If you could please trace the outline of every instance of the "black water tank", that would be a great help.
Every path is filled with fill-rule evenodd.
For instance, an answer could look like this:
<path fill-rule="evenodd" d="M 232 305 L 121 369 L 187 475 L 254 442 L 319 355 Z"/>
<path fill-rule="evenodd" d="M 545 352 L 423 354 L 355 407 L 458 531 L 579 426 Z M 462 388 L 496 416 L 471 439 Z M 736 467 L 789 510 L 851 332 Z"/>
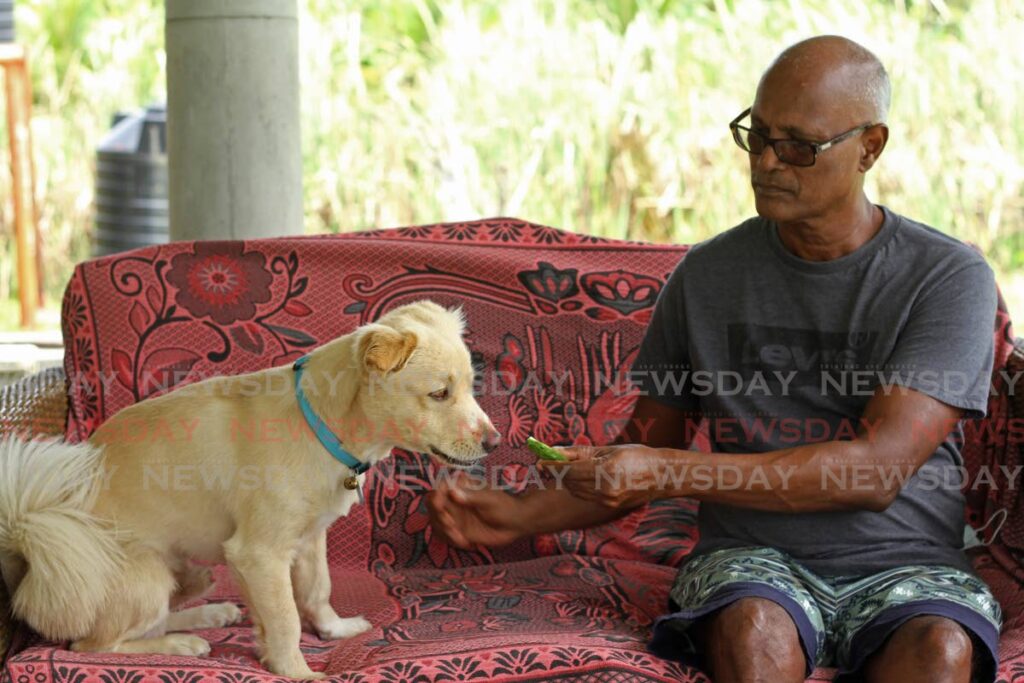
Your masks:
<path fill-rule="evenodd" d="M 14 0 L 0 0 L 0 43 L 11 43 L 15 42 L 14 5 Z"/>
<path fill-rule="evenodd" d="M 93 255 L 100 256 L 168 241 L 169 226 L 167 149 L 166 144 L 166 111 L 162 104 L 135 113 L 115 115 L 113 127 L 97 148 L 96 196 L 96 221 L 93 239 Z"/>

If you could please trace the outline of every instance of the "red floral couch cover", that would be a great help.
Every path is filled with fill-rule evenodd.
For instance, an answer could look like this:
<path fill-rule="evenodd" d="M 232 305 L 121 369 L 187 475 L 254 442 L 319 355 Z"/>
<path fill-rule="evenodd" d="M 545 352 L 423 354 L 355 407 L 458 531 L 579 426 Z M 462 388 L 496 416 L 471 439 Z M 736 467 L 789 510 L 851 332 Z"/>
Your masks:
<path fill-rule="evenodd" d="M 480 401 L 504 436 L 503 445 L 487 460 L 489 477 L 514 490 L 530 485 L 524 440 L 531 433 L 550 443 L 608 442 L 628 416 L 635 398 L 624 382 L 660 288 L 687 248 L 601 239 L 501 217 L 474 222 L 391 229 L 341 235 L 234 242 L 175 243 L 92 260 L 77 266 L 63 300 L 63 322 L 70 407 L 66 438 L 81 441 L 118 409 L 174 386 L 217 374 L 235 374 L 290 362 L 317 345 L 375 319 L 390 308 L 421 298 L 464 307 L 468 320 L 467 341 L 479 373 Z M 451 548 L 432 535 L 423 501 L 436 469 L 426 456 L 400 452 L 372 471 L 365 503 L 333 526 L 328 537 L 335 606 L 341 615 L 365 614 L 374 630 L 348 641 L 328 642 L 304 633 L 302 648 L 313 668 L 350 683 L 417 681 L 707 681 L 700 671 L 654 657 L 645 650 L 650 624 L 663 611 L 674 570 L 696 542 L 693 501 L 657 503 L 602 528 L 543 536 L 504 548 L 471 553 Z M 25 683 L 59 681 L 222 683 L 279 680 L 259 666 L 248 621 L 238 626 L 199 632 L 213 644 L 207 658 L 81 654 L 23 631 L 4 667 L 4 680 Z M 1004 369 L 1013 338 L 1005 308 L 996 321 L 997 370 L 987 429 L 976 430 L 966 453 L 971 467 L 1017 460 Z M 975 562 L 1007 609 L 1000 673 L 1004 680 L 1024 680 L 1024 644 L 1015 555 L 996 544 L 978 553 Z M 993 489 L 972 491 L 969 519 L 976 526 L 1006 501 Z M 208 600 L 239 599 L 222 567 L 217 592 Z M 831 680 L 832 671 L 818 670 L 813 680 Z"/>

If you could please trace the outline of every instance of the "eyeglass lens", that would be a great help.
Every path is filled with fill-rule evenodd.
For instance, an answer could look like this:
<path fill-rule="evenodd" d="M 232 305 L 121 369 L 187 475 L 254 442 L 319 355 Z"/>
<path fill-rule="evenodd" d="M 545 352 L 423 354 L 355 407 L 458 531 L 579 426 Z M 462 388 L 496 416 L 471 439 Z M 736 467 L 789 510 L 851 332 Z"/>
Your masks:
<path fill-rule="evenodd" d="M 795 165 L 809 165 L 814 163 L 814 147 L 805 142 L 783 140 L 774 142 L 774 150 L 780 161 Z M 752 130 L 746 130 L 741 127 L 737 127 L 734 132 L 737 143 L 745 150 L 756 155 L 762 154 L 767 146 L 766 137 Z"/>

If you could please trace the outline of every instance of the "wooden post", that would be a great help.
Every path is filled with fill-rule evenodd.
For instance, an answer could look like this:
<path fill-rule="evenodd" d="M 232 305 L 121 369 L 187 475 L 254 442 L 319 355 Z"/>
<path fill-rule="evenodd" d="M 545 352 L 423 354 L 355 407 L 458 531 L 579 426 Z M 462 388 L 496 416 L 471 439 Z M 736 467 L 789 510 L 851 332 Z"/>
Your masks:
<path fill-rule="evenodd" d="M 40 267 L 40 250 L 36 217 L 34 163 L 32 159 L 30 126 L 31 112 L 30 82 L 24 49 L 18 44 L 0 44 L 0 65 L 4 72 L 10 162 L 12 181 L 12 195 L 16 244 L 16 256 L 21 319 L 22 328 L 34 325 L 41 298 Z"/>

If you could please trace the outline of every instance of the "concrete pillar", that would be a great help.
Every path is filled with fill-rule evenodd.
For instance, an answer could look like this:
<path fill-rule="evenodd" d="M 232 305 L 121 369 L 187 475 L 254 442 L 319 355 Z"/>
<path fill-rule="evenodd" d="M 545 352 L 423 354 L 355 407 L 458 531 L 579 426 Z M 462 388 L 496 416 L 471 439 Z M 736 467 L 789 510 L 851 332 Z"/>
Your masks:
<path fill-rule="evenodd" d="M 243 239 L 299 234 L 303 231 L 299 106 L 298 37 L 296 0 L 166 0 L 167 104 L 170 234 L 172 240 L 211 239 Z"/>

